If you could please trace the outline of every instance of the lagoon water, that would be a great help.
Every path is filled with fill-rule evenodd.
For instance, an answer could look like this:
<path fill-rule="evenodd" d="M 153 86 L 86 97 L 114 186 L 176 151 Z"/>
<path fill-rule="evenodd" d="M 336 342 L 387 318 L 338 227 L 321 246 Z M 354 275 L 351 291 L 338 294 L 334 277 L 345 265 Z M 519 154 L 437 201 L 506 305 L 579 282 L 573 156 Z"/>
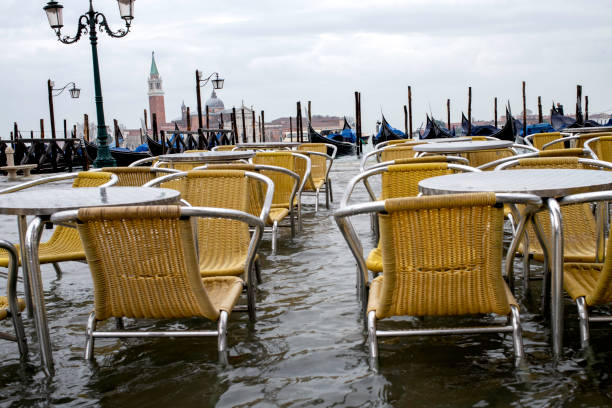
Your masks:
<path fill-rule="evenodd" d="M 610 327 L 592 325 L 592 347 L 580 351 L 575 307 L 567 300 L 564 356 L 557 364 L 551 356 L 548 326 L 541 313 L 541 281 L 533 280 L 528 291 L 516 284 L 521 307 L 526 358 L 524 364 L 515 368 L 510 334 L 381 339 L 380 344 L 380 373 L 369 371 L 362 318 L 355 288 L 355 263 L 329 212 L 323 204 L 315 215 L 312 197 L 305 197 L 303 232 L 291 241 L 289 231 L 283 228 L 277 256 L 270 255 L 270 238 L 265 236 L 261 252 L 263 284 L 259 285 L 257 323 L 250 324 L 246 313 L 234 313 L 229 320 L 229 366 L 218 364 L 215 339 L 97 339 L 94 364 L 83 360 L 85 323 L 92 306 L 91 280 L 87 266 L 81 263 L 62 263 L 64 274 L 59 280 L 50 265 L 43 266 L 45 295 L 57 374 L 47 379 L 41 371 L 35 332 L 31 319 L 24 318 L 31 353 L 25 365 L 19 362 L 16 344 L 2 341 L 0 351 L 0 406 L 72 406 L 291 407 L 351 407 L 388 406 L 483 407 L 506 406 L 537 407 L 563 406 L 606 407 L 612 405 L 612 347 Z M 359 169 L 354 158 L 336 161 L 332 174 L 336 207 L 348 181 Z M 215 325 L 194 318 L 175 322 L 128 322 L 127 327 L 158 328 L 211 328 Z M 375 243 L 370 233 L 368 217 L 355 217 L 354 222 L 367 252 Z M 1 216 L 2 237 L 17 242 L 15 217 Z M 355 190 L 354 201 L 367 200 L 364 188 Z M 444 324 L 444 320 L 424 319 L 428 325 Z M 522 275 L 520 261 L 516 261 L 517 278 Z M 112 329 L 113 321 L 98 327 Z M 2 322 L 2 330 L 9 330 L 9 322 Z M 542 269 L 536 265 L 536 276 Z"/>

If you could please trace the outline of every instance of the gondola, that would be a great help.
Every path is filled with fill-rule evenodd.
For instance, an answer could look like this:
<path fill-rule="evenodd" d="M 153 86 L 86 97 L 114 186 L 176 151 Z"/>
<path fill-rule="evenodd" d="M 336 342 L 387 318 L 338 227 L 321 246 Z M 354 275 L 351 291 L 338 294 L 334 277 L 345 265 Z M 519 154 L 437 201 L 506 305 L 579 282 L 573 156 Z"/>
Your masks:
<path fill-rule="evenodd" d="M 506 122 L 502 129 L 495 133 L 489 136 L 496 138 L 500 140 L 504 140 L 508 141 L 515 142 L 516 138 L 516 131 L 514 126 L 514 122 L 510 111 L 506 108 Z"/>
<path fill-rule="evenodd" d="M 338 132 L 338 131 L 334 132 L 332 131 L 328 134 L 322 134 L 322 136 L 332 139 L 336 141 L 350 143 L 355 143 L 356 139 L 356 133 L 347 122 L 346 118 L 344 118 L 344 125 L 342 130 Z M 362 138 L 362 144 L 363 142 L 363 136 Z"/>
<path fill-rule="evenodd" d="M 553 105 L 551 112 L 551 124 L 553 128 L 557 131 L 567 128 L 592 127 L 598 127 L 602 125 L 592 120 L 584 120 L 580 113 L 578 119 L 575 119 L 564 115 L 562 109 L 558 109 Z"/>
<path fill-rule="evenodd" d="M 324 143 L 333 145 L 337 147 L 337 156 L 348 155 L 354 155 L 356 152 L 356 144 L 352 143 L 343 142 L 334 140 L 323 136 L 318 133 L 309 125 L 309 141 L 312 143 Z"/>
<path fill-rule="evenodd" d="M 426 127 L 423 133 L 420 137 L 420 139 L 432 139 L 449 138 L 456 137 L 448 129 L 442 128 L 431 118 L 427 115 Z"/>
<path fill-rule="evenodd" d="M 490 136 L 499 131 L 499 129 L 494 126 L 490 125 L 478 125 L 470 124 L 468 120 L 462 112 L 462 127 L 465 134 L 471 136 Z M 469 128 L 470 130 L 469 135 L 467 132 Z"/>
<path fill-rule="evenodd" d="M 135 152 L 127 150 L 120 150 L 120 148 L 110 148 L 111 155 L 117 161 L 117 166 L 122 167 L 128 166 L 132 163 L 138 160 L 152 156 L 147 152 Z M 96 159 L 97 155 L 98 147 L 94 144 L 83 140 L 89 160 L 92 162 Z"/>
<path fill-rule="evenodd" d="M 372 137 L 372 141 L 373 145 L 390 140 L 407 139 L 407 137 L 405 133 L 401 131 L 390 126 L 386 120 L 383 115 L 381 127 L 376 135 Z"/>

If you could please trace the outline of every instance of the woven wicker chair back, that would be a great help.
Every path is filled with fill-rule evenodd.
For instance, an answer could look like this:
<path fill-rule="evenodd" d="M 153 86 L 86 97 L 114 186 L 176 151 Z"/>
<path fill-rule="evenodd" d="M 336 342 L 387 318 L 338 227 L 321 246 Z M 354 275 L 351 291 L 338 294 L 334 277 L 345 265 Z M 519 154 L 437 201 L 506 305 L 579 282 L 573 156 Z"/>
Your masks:
<path fill-rule="evenodd" d="M 475 151 L 473 152 L 462 153 L 461 156 L 467 159 L 472 167 L 477 167 L 490 162 L 500 159 L 513 156 L 516 154 L 512 149 L 508 148 L 504 148 L 502 149 L 496 149 Z M 493 170 L 492 168 L 487 170 Z"/>
<path fill-rule="evenodd" d="M 455 171 L 448 168 L 447 163 L 437 163 L 421 163 L 394 165 L 389 166 L 388 171 L 382 173 L 382 199 L 396 198 L 401 197 L 415 197 L 419 194 L 418 183 L 427 178 L 455 173 Z"/>
<path fill-rule="evenodd" d="M 311 177 L 316 180 L 325 180 L 327 172 L 327 158 L 317 155 L 311 155 L 305 154 L 310 158 L 311 162 Z M 298 148 L 298 153 L 310 151 L 322 153 L 327 154 L 327 148 L 326 144 L 322 143 L 307 143 L 301 144 Z M 313 187 L 308 185 L 307 185 L 307 187 Z"/>
<path fill-rule="evenodd" d="M 181 197 L 194 206 L 225 208 L 249 212 L 249 187 L 248 178 L 243 170 L 204 170 L 188 172 L 186 177 L 178 179 L 183 183 Z M 199 218 L 198 223 L 198 252 L 200 256 L 200 265 L 209 268 L 211 264 L 217 265 L 219 270 L 223 270 L 225 264 L 230 265 L 235 259 L 245 259 L 247 253 L 250 240 L 249 226 L 245 223 L 235 220 L 207 218 Z M 215 257 L 212 263 L 210 257 Z"/>
<path fill-rule="evenodd" d="M 483 136 L 470 136 L 470 139 L 473 141 L 487 141 L 487 137 Z"/>
<path fill-rule="evenodd" d="M 508 296 L 501 272 L 503 224 L 503 207 L 497 204 L 494 193 L 479 193 L 401 198 L 385 200 L 386 213 L 379 214 L 384 277 L 377 318 L 404 315 L 420 316 L 427 315 L 451 315 L 493 313 L 505 315 L 510 312 Z"/>
<path fill-rule="evenodd" d="M 256 217 L 260 217 L 264 202 L 267 185 L 263 182 L 254 178 L 248 177 L 248 181 L 249 197 L 248 201 L 249 207 L 248 212 Z M 239 163 L 224 163 L 222 164 L 212 164 L 207 166 L 207 170 L 238 170 L 254 172 L 258 172 L 253 164 Z"/>
<path fill-rule="evenodd" d="M 181 219 L 179 206 L 139 206 L 135 207 L 111 207 L 79 209 L 78 216 L 80 221 L 78 228 L 92 275 L 94 288 L 94 307 L 96 319 L 103 320 L 112 317 L 152 318 L 173 318 L 202 316 L 215 320 L 218 316 L 203 286 L 199 272 L 193 232 L 190 219 Z"/>
<path fill-rule="evenodd" d="M 588 305 L 594 305 L 608 303 L 612 302 L 612 256 L 606 256 L 600 275 L 594 275 L 591 273 L 587 273 L 594 269 L 592 264 L 590 265 L 585 265 L 584 274 L 573 274 L 578 279 L 583 278 L 587 283 L 589 279 L 597 279 L 595 284 L 591 293 L 585 293 L 586 297 L 586 301 Z M 606 255 L 612 254 L 612 240 L 608 239 L 606 251 Z M 589 287 L 590 285 L 581 282 L 583 287 Z M 580 264 L 574 264 L 574 267 L 579 267 Z"/>
<path fill-rule="evenodd" d="M 561 209 L 563 221 L 564 251 L 566 255 L 571 255 L 569 259 L 586 262 L 593 261 L 595 257 L 597 233 L 596 221 L 590 206 L 586 203 L 563 206 Z M 579 163 L 579 157 L 543 157 L 539 158 L 531 158 L 519 159 L 517 166 L 510 167 L 510 169 L 598 169 L 598 167 Z M 530 252 L 541 254 L 543 252 L 532 225 L 528 229 Z M 550 222 L 547 213 L 541 212 L 536 215 L 547 239 L 551 238 Z"/>
<path fill-rule="evenodd" d="M 273 207 L 282 207 L 289 208 L 291 194 L 296 181 L 290 176 L 276 172 L 267 171 L 260 172 L 271 179 L 274 183 Z M 253 158 L 253 163 L 257 164 L 277 166 L 293 171 L 299 174 L 296 170 L 294 156 L 289 152 L 280 151 L 278 152 L 258 152 Z"/>
<path fill-rule="evenodd" d="M 110 167 L 101 169 L 104 172 L 114 173 L 118 178 L 118 182 L 113 186 L 141 186 L 157 177 L 156 173 L 151 171 L 151 167 Z"/>
<path fill-rule="evenodd" d="M 398 159 L 411 158 L 415 157 L 416 153 L 412 147 L 418 144 L 422 144 L 425 142 L 418 142 L 407 145 L 402 145 L 385 148 L 381 151 L 380 156 L 382 162 L 389 161 Z"/>
<path fill-rule="evenodd" d="M 593 138 L 600 137 L 612 136 L 612 133 L 608 132 L 596 132 L 594 133 L 590 133 L 579 135 L 579 138 L 574 141 L 574 147 L 581 148 L 583 148 L 585 143 L 589 140 Z"/>
<path fill-rule="evenodd" d="M 604 136 L 595 141 L 591 143 L 590 142 L 590 146 L 594 151 L 598 159 L 603 161 L 612 162 L 612 136 Z"/>
<path fill-rule="evenodd" d="M 542 158 L 547 157 L 587 157 L 588 155 L 584 149 L 580 148 L 562 148 L 559 146 L 554 149 L 550 149 L 542 150 L 538 153 L 538 157 Z"/>
<path fill-rule="evenodd" d="M 233 145 L 220 145 L 222 146 L 217 146 L 215 149 L 215 151 L 231 151 L 237 146 Z"/>
<path fill-rule="evenodd" d="M 73 188 L 84 187 L 97 187 L 102 185 L 110 181 L 112 176 L 109 172 L 79 172 L 72 185 Z"/>
<path fill-rule="evenodd" d="M 547 133 L 536 133 L 532 135 L 531 141 L 533 146 L 539 150 L 544 150 L 544 145 L 555 140 L 562 138 L 560 132 L 549 132 Z M 550 149 L 563 149 L 565 144 L 559 143 L 547 148 Z"/>
<path fill-rule="evenodd" d="M 444 163 L 448 162 L 448 158 L 446 156 L 436 155 L 428 156 L 399 159 L 396 159 L 393 163 L 397 165 L 402 164 L 408 164 L 429 163 L 440 162 Z"/>

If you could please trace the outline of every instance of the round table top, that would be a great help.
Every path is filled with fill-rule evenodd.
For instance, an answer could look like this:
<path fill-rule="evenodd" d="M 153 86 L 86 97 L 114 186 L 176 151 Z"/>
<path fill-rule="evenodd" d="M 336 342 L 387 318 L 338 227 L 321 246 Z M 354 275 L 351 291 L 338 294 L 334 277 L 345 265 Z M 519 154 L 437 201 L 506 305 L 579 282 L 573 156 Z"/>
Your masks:
<path fill-rule="evenodd" d="M 612 126 L 602 126 L 600 127 L 593 127 L 571 128 L 565 128 L 559 131 L 562 133 L 580 134 L 587 133 L 611 132 L 612 132 Z"/>
<path fill-rule="evenodd" d="M 302 144 L 301 142 L 258 142 L 260 143 L 240 143 L 235 146 L 242 148 L 289 148 L 296 147 Z"/>
<path fill-rule="evenodd" d="M 444 138 L 424 139 L 418 139 L 418 141 L 421 141 L 429 143 L 452 143 L 461 142 L 472 141 L 471 137 L 459 136 L 457 137 Z"/>
<path fill-rule="evenodd" d="M 509 141 L 495 140 L 488 140 L 486 141 L 463 141 L 453 142 L 431 143 L 417 145 L 412 149 L 417 152 L 438 153 L 470 152 L 474 151 L 505 148 L 513 146 L 513 142 Z"/>
<path fill-rule="evenodd" d="M 256 152 L 250 151 L 212 151 L 208 152 L 179 153 L 160 155 L 158 160 L 168 162 L 202 162 L 200 163 L 231 161 L 244 159 L 248 159 L 254 156 Z"/>
<path fill-rule="evenodd" d="M 612 189 L 612 172 L 596 170 L 568 169 L 519 169 L 511 170 L 461 173 L 429 178 L 419 182 L 419 190 L 426 195 L 440 194 L 482 192 L 511 193 L 524 193 L 533 194 L 543 198 L 561 197 L 573 194 L 589 192 L 603 191 Z"/>
<path fill-rule="evenodd" d="M 0 214 L 17 215 L 50 215 L 60 211 L 75 209 L 86 207 L 140 205 L 165 204 L 177 203 L 181 194 L 176 190 L 161 188 L 139 187 L 110 187 L 106 188 L 92 187 L 84 187 L 82 188 L 61 188 L 29 189 L 7 194 L 0 195 Z"/>

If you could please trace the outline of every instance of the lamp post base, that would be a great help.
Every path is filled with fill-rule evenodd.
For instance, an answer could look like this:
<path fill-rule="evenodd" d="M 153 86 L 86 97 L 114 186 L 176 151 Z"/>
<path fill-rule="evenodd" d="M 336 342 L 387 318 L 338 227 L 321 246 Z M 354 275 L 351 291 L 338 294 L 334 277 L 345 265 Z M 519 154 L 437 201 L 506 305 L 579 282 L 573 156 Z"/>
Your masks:
<path fill-rule="evenodd" d="M 112 158 L 109 159 L 99 160 L 98 159 L 94 160 L 93 165 L 94 168 L 112 167 L 116 167 L 116 160 Z"/>

